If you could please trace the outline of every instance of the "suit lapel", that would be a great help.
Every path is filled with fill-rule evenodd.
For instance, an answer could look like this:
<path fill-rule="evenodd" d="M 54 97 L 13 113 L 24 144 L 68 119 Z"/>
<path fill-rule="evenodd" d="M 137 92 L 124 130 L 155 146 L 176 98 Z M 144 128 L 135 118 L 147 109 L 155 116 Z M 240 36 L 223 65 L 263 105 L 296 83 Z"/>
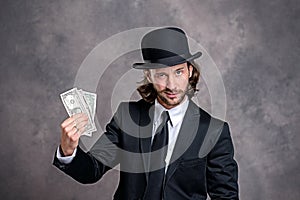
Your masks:
<path fill-rule="evenodd" d="M 139 128 L 140 148 L 142 155 L 143 162 L 145 173 L 146 171 L 146 179 L 148 182 L 148 175 L 150 164 L 151 141 L 152 131 L 153 122 L 154 114 L 154 104 L 149 104 L 149 105 L 141 107 L 140 119 Z"/>
<path fill-rule="evenodd" d="M 183 120 L 175 146 L 171 157 L 170 164 L 167 171 L 166 178 L 166 184 L 175 171 L 182 158 L 184 153 L 191 145 L 193 141 L 196 136 L 198 127 L 199 125 L 200 113 L 199 108 L 195 103 L 190 100 L 188 108 L 184 117 Z"/>
<path fill-rule="evenodd" d="M 190 100 L 188 108 L 184 117 L 174 149 L 171 157 L 170 164 L 167 171 L 166 178 L 166 183 L 171 177 L 174 173 L 183 156 L 184 152 L 189 148 L 193 141 L 196 136 L 200 118 L 200 114 L 199 107 L 195 103 Z M 140 149 L 142 154 L 143 163 L 146 176 L 146 180 L 148 181 L 148 176 L 150 164 L 151 140 L 153 124 L 154 114 L 154 104 L 149 104 L 143 105 L 141 107 L 139 126 Z"/>

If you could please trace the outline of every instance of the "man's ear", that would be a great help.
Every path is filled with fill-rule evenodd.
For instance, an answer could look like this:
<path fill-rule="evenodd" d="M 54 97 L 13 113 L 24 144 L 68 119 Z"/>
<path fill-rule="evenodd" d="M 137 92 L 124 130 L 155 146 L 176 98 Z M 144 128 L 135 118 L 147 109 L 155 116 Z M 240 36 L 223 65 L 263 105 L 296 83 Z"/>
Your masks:
<path fill-rule="evenodd" d="M 189 78 L 191 78 L 193 72 L 193 68 L 192 65 L 190 65 L 188 66 L 189 72 Z"/>

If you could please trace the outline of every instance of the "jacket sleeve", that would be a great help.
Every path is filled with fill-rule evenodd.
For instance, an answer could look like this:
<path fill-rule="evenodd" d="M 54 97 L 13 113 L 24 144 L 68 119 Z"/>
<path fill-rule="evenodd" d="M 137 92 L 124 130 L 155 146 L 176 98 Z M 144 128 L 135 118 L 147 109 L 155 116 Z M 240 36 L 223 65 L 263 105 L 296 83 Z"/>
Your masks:
<path fill-rule="evenodd" d="M 236 162 L 233 157 L 234 155 L 234 149 L 228 125 L 227 123 L 224 123 L 223 129 L 218 141 L 212 150 L 208 155 L 207 160 L 207 170 L 206 174 L 207 178 L 207 188 L 209 196 L 212 200 L 227 199 L 235 200 L 239 199 L 238 192 L 238 167 Z"/>
<path fill-rule="evenodd" d="M 84 184 L 93 183 L 97 182 L 105 173 L 116 165 L 117 165 L 118 155 L 118 149 L 119 141 L 120 129 L 117 122 L 119 117 L 118 110 L 112 119 L 106 126 L 106 132 L 99 138 L 90 151 L 86 153 L 78 146 L 76 154 L 71 163 L 67 164 L 61 163 L 56 156 L 56 152 L 54 157 L 53 164 L 59 169 L 70 176 L 77 181 Z"/>
<path fill-rule="evenodd" d="M 85 153 L 79 146 L 77 149 L 76 155 L 72 161 L 72 162 L 68 164 L 64 164 L 59 161 L 55 153 L 53 164 L 54 165 L 59 169 L 70 176 L 77 181 L 84 184 L 93 183 L 97 182 L 102 176 L 105 172 L 109 170 L 110 168 L 104 165 L 94 158 L 89 152 Z"/>

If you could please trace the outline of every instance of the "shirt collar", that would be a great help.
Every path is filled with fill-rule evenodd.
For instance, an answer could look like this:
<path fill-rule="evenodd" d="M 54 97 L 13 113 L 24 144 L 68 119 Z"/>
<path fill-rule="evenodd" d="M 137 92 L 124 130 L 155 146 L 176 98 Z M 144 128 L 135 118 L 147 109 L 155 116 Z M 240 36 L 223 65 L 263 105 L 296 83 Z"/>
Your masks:
<path fill-rule="evenodd" d="M 182 121 L 189 104 L 189 100 L 187 96 L 185 96 L 184 100 L 178 105 L 173 108 L 169 109 L 164 108 L 157 100 L 156 98 L 155 101 L 155 107 L 154 118 L 154 122 L 156 122 L 160 121 L 160 118 L 163 111 L 168 111 L 169 113 L 172 126 L 176 126 L 178 123 Z"/>

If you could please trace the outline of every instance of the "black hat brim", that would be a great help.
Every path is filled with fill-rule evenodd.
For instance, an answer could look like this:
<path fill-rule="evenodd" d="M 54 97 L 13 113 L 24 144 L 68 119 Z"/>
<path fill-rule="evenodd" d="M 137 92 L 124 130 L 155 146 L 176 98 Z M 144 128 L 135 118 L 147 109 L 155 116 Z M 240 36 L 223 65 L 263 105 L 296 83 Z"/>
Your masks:
<path fill-rule="evenodd" d="M 167 60 L 169 61 L 163 62 L 159 62 L 161 61 L 156 62 L 152 62 L 136 63 L 133 64 L 133 68 L 138 69 L 153 69 L 164 68 L 177 65 L 194 60 L 194 59 L 198 58 L 203 54 L 200 52 L 198 52 L 186 58 L 178 56 L 175 58 Z"/>

